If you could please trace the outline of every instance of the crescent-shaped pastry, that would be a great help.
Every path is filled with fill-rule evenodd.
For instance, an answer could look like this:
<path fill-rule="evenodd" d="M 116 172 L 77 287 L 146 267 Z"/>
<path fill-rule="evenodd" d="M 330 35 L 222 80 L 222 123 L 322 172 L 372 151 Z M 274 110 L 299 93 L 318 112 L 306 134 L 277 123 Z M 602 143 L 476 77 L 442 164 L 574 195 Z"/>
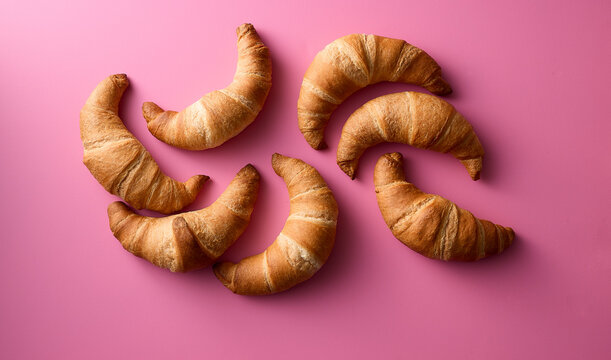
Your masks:
<path fill-rule="evenodd" d="M 179 182 L 162 173 L 154 159 L 138 140 L 126 129 L 118 114 L 118 108 L 121 98 L 129 83 L 126 74 L 112 75 L 100 82 L 87 100 L 80 114 L 80 129 L 84 150 L 83 162 L 99 183 L 109 192 L 120 197 L 136 209 L 144 208 L 167 214 L 176 212 L 194 201 L 203 183 L 207 180 L 208 176 L 200 175 L 194 176 L 184 183 Z"/>
<path fill-rule="evenodd" d="M 312 277 L 326 261 L 334 245 L 338 211 L 337 204 L 330 189 L 315 168 L 300 160 L 276 154 L 272 156 L 272 165 L 276 173 L 283 178 L 288 188 L 290 200 L 290 213 L 283 229 L 271 246 L 262 253 L 243 259 L 236 264 L 226 262 L 213 265 L 214 272 L 218 279 L 229 289 L 235 293 L 245 295 L 261 295 L 270 294 L 286 290 Z"/>
<path fill-rule="evenodd" d="M 185 272 L 210 265 L 228 249 L 244 231 L 249 223 L 257 196 L 260 178 L 256 169 L 251 165 L 247 165 L 239 171 L 227 188 L 214 203 L 203 209 L 160 218 L 147 217 L 136 214 L 121 202 L 114 202 L 108 206 L 109 225 L 112 232 L 126 250 L 160 267 L 169 269 L 173 272 Z"/>
<path fill-rule="evenodd" d="M 298 101 L 298 111 L 299 127 L 307 142 L 315 149 L 325 148 L 324 137 L 324 130 L 333 111 L 346 99 L 356 91 L 368 85 L 384 81 L 400 82 L 422 86 L 434 94 L 441 95 L 449 94 L 452 90 L 441 75 L 441 68 L 426 52 L 402 40 L 363 34 L 352 34 L 333 41 L 318 53 L 305 73 Z"/>
<path fill-rule="evenodd" d="M 271 87 L 271 60 L 269 50 L 263 43 L 254 28 L 251 24 L 243 24 L 237 28 L 238 42 L 238 59 L 236 72 L 232 83 L 226 88 L 208 93 L 196 102 L 179 112 L 171 111 L 165 111 L 151 101 L 143 104 L 143 114 L 148 124 L 149 131 L 158 139 L 168 144 L 181 148 L 191 150 L 201 150 L 216 147 L 235 136 L 252 123 L 262 108 Z"/>
<path fill-rule="evenodd" d="M 390 153 L 379 158 L 374 171 L 374 181 L 377 200 L 383 218 L 395 237 L 411 249 L 430 258 L 443 260 L 474 261 L 491 255 L 500 253 L 511 245 L 515 235 L 513 230 L 473 216 L 469 211 L 462 209 L 440 196 L 424 193 L 405 180 L 403 169 L 402 157 L 400 153 Z"/>
<path fill-rule="evenodd" d="M 428 149 L 444 153 L 449 152 L 463 163 L 473 180 L 479 179 L 482 166 L 483 148 L 472 127 L 450 104 L 434 96 L 416 92 L 403 92 L 378 97 L 366 103 L 356 110 L 348 119 L 343 128 L 337 151 L 337 162 L 340 168 L 349 176 L 354 179 L 359 159 L 366 149 L 382 142 L 404 143 L 419 148 Z"/>

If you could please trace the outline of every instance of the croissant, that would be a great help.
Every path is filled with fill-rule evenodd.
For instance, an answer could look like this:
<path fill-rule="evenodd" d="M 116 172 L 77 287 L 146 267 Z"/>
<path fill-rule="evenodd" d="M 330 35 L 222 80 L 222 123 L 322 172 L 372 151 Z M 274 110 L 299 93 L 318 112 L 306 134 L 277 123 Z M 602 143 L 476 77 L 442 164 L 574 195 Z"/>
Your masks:
<path fill-rule="evenodd" d="M 352 34 L 333 41 L 317 54 L 305 74 L 298 101 L 298 117 L 300 130 L 309 144 L 315 149 L 325 148 L 324 137 L 324 130 L 333 111 L 346 99 L 356 91 L 368 85 L 383 81 L 402 82 L 421 86 L 435 94 L 442 95 L 449 94 L 452 90 L 441 75 L 441 68 L 426 52 L 402 40 L 363 34 Z"/>
<path fill-rule="evenodd" d="M 227 188 L 213 204 L 203 209 L 160 218 L 145 217 L 136 214 L 121 202 L 113 202 L 108 208 L 110 229 L 125 249 L 135 255 L 145 259 L 158 266 L 176 272 L 185 272 L 210 265 L 228 249 L 244 231 L 249 223 L 257 196 L 260 177 L 253 165 L 247 165 L 239 171 Z"/>
<path fill-rule="evenodd" d="M 272 165 L 276 173 L 283 178 L 288 188 L 290 200 L 290 213 L 283 229 L 271 246 L 262 253 L 243 259 L 236 264 L 225 262 L 214 265 L 213 270 L 218 279 L 229 289 L 235 293 L 245 295 L 259 295 L 270 294 L 286 290 L 312 277 L 326 261 L 334 245 L 338 210 L 337 204 L 331 191 L 316 169 L 300 160 L 276 154 L 272 156 Z"/>
<path fill-rule="evenodd" d="M 411 249 L 430 258 L 444 260 L 474 261 L 491 255 L 500 253 L 511 245 L 515 235 L 513 230 L 475 217 L 468 211 L 460 208 L 453 203 L 437 195 L 423 193 L 412 184 L 406 181 L 403 171 L 402 157 L 400 153 L 390 153 L 379 158 L 374 171 L 374 181 L 377 200 L 383 218 L 395 237 Z"/>
<path fill-rule="evenodd" d="M 207 180 L 208 176 L 200 175 L 194 176 L 184 183 L 179 182 L 163 174 L 157 164 L 146 149 L 125 127 L 118 114 L 118 106 L 122 96 L 129 84 L 126 74 L 111 75 L 99 83 L 80 112 L 80 129 L 84 150 L 83 162 L 99 183 L 109 192 L 120 197 L 138 210 L 144 208 L 167 214 L 180 210 L 194 201 L 203 183 Z"/>
<path fill-rule="evenodd" d="M 232 83 L 226 88 L 208 93 L 196 102 L 179 112 L 171 111 L 165 111 L 151 101 L 143 104 L 143 114 L 148 124 L 149 131 L 158 139 L 168 144 L 181 148 L 191 150 L 201 150 L 216 147 L 235 136 L 252 123 L 263 106 L 271 86 L 271 60 L 269 50 L 262 42 L 254 28 L 251 24 L 243 24 L 237 28 L 238 42 L 238 56 L 237 69 Z"/>
<path fill-rule="evenodd" d="M 354 179 L 359 159 L 366 149 L 382 142 L 394 142 L 408 144 L 418 148 L 429 149 L 444 153 L 449 152 L 463 163 L 473 180 L 479 179 L 482 166 L 483 148 L 472 127 L 450 104 L 434 96 L 416 92 L 403 92 L 378 97 L 364 104 L 351 115 L 344 125 L 337 151 L 337 162 L 340 168 L 349 176 Z"/>

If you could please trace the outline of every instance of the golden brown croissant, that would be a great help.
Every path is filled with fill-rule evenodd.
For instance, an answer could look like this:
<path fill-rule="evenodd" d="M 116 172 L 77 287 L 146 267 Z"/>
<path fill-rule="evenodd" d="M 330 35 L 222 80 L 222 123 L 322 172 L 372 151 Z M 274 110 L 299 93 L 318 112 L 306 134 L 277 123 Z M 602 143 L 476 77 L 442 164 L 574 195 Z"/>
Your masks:
<path fill-rule="evenodd" d="M 113 202 L 108 208 L 109 224 L 114 235 L 120 242 L 124 248 L 135 255 L 143 258 L 158 266 L 176 272 L 185 272 L 210 265 L 227 250 L 244 231 L 249 223 L 257 196 L 260 176 L 252 165 L 247 165 L 239 171 L 227 188 L 213 204 L 203 209 L 160 218 L 145 217 L 136 214 L 121 202 Z"/>
<path fill-rule="evenodd" d="M 236 72 L 232 83 L 224 89 L 214 91 L 205 95 L 200 99 L 180 112 L 170 111 L 165 111 L 152 102 L 143 103 L 143 114 L 148 124 L 149 131 L 160 140 L 168 144 L 181 148 L 191 150 L 200 150 L 216 147 L 235 136 L 252 123 L 263 106 L 271 86 L 271 60 L 269 50 L 262 42 L 254 28 L 251 24 L 244 24 L 236 29 L 238 37 L 238 59 Z"/>
<path fill-rule="evenodd" d="M 331 114 L 345 99 L 358 90 L 368 85 L 383 81 L 402 82 L 421 86 L 435 94 L 444 95 L 453 91 L 441 75 L 441 68 L 426 52 L 402 40 L 363 34 L 352 34 L 333 41 L 317 54 L 312 63 L 305 73 L 298 101 L 298 111 L 299 127 L 308 143 L 315 149 L 325 148 L 324 131 Z"/>
<path fill-rule="evenodd" d="M 270 294 L 286 290 L 314 275 L 326 261 L 334 245 L 338 208 L 332 193 L 319 173 L 311 166 L 300 160 L 276 154 L 272 156 L 272 165 L 276 173 L 283 178 L 288 188 L 290 200 L 290 213 L 283 229 L 272 245 L 262 253 L 243 259 L 236 264 L 226 262 L 217 264 L 213 268 L 216 276 L 226 287 L 235 293 L 245 295 L 259 295 Z"/>
<path fill-rule="evenodd" d="M 473 180 L 479 179 L 484 151 L 471 125 L 448 103 L 434 96 L 416 92 L 403 92 L 378 97 L 364 104 L 351 115 L 344 125 L 337 151 L 337 162 L 341 169 L 349 176 L 354 179 L 359 159 L 366 149 L 382 142 L 392 142 L 408 144 L 417 148 L 428 149 L 444 153 L 449 152 L 463 163 Z"/>
<path fill-rule="evenodd" d="M 83 161 L 92 174 L 107 191 L 120 197 L 137 209 L 145 208 L 167 214 L 180 210 L 194 201 L 203 183 L 207 180 L 208 176 L 200 175 L 194 176 L 184 183 L 179 182 L 163 174 L 157 164 L 146 149 L 142 145 L 125 127 L 118 115 L 118 108 L 121 98 L 129 83 L 125 74 L 116 74 L 109 77 L 100 82 L 88 99 L 80 114 L 80 128 L 84 151 Z"/>
<path fill-rule="evenodd" d="M 402 157 L 400 153 L 384 154 L 377 162 L 374 172 L 374 181 L 377 201 L 384 220 L 396 238 L 413 250 L 429 258 L 445 260 L 474 261 L 491 255 L 500 253 L 512 244 L 515 235 L 513 230 L 475 217 L 470 212 L 460 208 L 453 203 L 437 195 L 423 193 L 412 184 L 406 181 L 403 171 Z"/>

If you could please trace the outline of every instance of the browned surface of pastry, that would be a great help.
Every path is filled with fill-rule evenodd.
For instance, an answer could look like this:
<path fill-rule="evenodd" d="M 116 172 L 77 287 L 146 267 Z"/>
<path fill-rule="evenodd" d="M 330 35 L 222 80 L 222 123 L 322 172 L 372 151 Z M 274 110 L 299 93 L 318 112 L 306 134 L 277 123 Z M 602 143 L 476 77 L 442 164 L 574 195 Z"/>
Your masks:
<path fill-rule="evenodd" d="M 269 49 L 263 44 L 254 27 L 250 24 L 244 24 L 236 29 L 238 40 L 238 59 L 236 72 L 232 83 L 226 88 L 208 93 L 196 102 L 179 112 L 171 111 L 165 111 L 152 102 L 143 103 L 143 114 L 148 124 L 149 131 L 161 141 L 180 148 L 191 150 L 201 150 L 216 147 L 235 136 L 253 122 L 262 108 L 271 87 L 271 61 Z"/>
<path fill-rule="evenodd" d="M 288 189 L 290 200 L 290 213 L 283 229 L 271 246 L 262 253 L 243 259 L 236 264 L 227 262 L 216 264 L 214 268 L 215 275 L 226 287 L 235 293 L 245 295 L 261 295 L 270 294 L 286 290 L 312 277 L 326 261 L 332 250 L 334 244 L 338 211 L 337 204 L 330 189 L 315 168 L 300 160 L 275 154 L 272 158 L 272 165 L 276 173 L 284 179 Z"/>
<path fill-rule="evenodd" d="M 110 76 L 99 83 L 87 100 L 80 114 L 80 128 L 84 151 L 83 161 L 92 174 L 107 191 L 120 197 L 136 209 L 145 208 L 167 214 L 178 211 L 194 201 L 202 185 L 209 177 L 202 175 L 194 176 L 184 183 L 179 182 L 163 174 L 157 164 L 146 149 L 125 127 L 118 115 L 119 102 L 129 83 L 125 73 Z"/>
<path fill-rule="evenodd" d="M 426 52 L 402 40 L 364 34 L 352 34 L 333 41 L 317 54 L 305 74 L 298 101 L 298 111 L 299 127 L 308 143 L 315 149 L 325 148 L 324 131 L 332 112 L 346 99 L 356 91 L 368 85 L 383 81 L 402 82 L 421 86 L 435 94 L 444 95 L 453 91 L 441 75 L 441 68 Z"/>
<path fill-rule="evenodd" d="M 500 253 L 512 244 L 515 235 L 513 230 L 473 216 L 469 211 L 462 209 L 440 196 L 424 193 L 405 180 L 403 169 L 402 157 L 400 153 L 384 154 L 377 162 L 374 173 L 374 181 L 377 200 L 383 218 L 395 237 L 411 249 L 429 258 L 445 260 L 472 261 Z"/>
<path fill-rule="evenodd" d="M 246 229 L 257 197 L 260 177 L 256 169 L 251 165 L 247 165 L 239 171 L 227 188 L 213 204 L 203 209 L 160 218 L 147 217 L 136 214 L 121 202 L 113 202 L 108 208 L 109 223 L 112 232 L 125 249 L 137 256 L 141 257 L 160 267 L 176 272 L 185 272 L 210 265 L 228 249 Z"/>
<path fill-rule="evenodd" d="M 343 128 L 337 151 L 337 163 L 344 172 L 354 180 L 359 159 L 366 149 L 382 142 L 404 143 L 419 148 L 428 149 L 444 153 L 450 153 L 463 163 L 473 180 L 479 179 L 482 166 L 483 148 L 472 127 L 450 104 L 434 96 L 416 92 L 404 92 L 386 95 L 376 98 L 366 103 L 355 111 L 346 122 Z"/>

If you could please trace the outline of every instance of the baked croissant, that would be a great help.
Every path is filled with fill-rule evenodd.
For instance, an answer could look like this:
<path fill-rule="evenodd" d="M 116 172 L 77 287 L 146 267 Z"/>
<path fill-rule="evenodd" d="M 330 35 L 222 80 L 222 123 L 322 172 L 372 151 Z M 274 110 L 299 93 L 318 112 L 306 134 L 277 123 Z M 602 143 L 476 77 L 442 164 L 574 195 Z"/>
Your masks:
<path fill-rule="evenodd" d="M 112 75 L 100 82 L 87 100 L 80 114 L 80 129 L 84 150 L 83 162 L 99 183 L 109 192 L 120 197 L 138 210 L 144 208 L 167 214 L 178 211 L 194 201 L 203 183 L 207 180 L 208 176 L 200 175 L 194 176 L 184 183 L 179 182 L 163 174 L 157 164 L 146 149 L 125 127 L 118 115 L 118 108 L 121 98 L 129 83 L 125 74 Z"/>
<path fill-rule="evenodd" d="M 428 149 L 444 153 L 449 152 L 463 163 L 473 180 L 479 179 L 481 170 L 484 151 L 471 125 L 448 103 L 434 96 L 416 92 L 403 92 L 386 95 L 376 98 L 366 103 L 354 112 L 348 119 L 343 128 L 337 151 L 337 162 L 340 168 L 349 176 L 354 179 L 359 159 L 366 149 L 382 142 L 392 142 L 408 144 L 417 148 Z"/>
<path fill-rule="evenodd" d="M 168 144 L 181 148 L 191 150 L 201 150 L 216 147 L 235 136 L 252 123 L 262 108 L 271 87 L 271 60 L 269 50 L 262 42 L 254 28 L 251 24 L 243 24 L 237 28 L 238 42 L 238 59 L 236 72 L 232 83 L 226 88 L 208 93 L 196 102 L 179 112 L 171 111 L 165 111 L 151 101 L 143 104 L 143 114 L 148 124 L 149 131 L 158 139 Z"/>
<path fill-rule="evenodd" d="M 333 41 L 317 54 L 305 74 L 298 101 L 298 111 L 299 127 L 307 142 L 315 149 L 325 148 L 324 137 L 324 130 L 333 111 L 346 99 L 356 91 L 368 85 L 383 81 L 402 82 L 421 86 L 435 94 L 442 95 L 449 94 L 452 90 L 441 75 L 441 68 L 426 52 L 402 40 L 363 34 L 352 34 Z"/>
<path fill-rule="evenodd" d="M 423 193 L 412 184 L 406 181 L 403 171 L 402 157 L 400 153 L 390 153 L 379 158 L 374 171 L 374 181 L 377 200 L 383 218 L 395 237 L 411 249 L 430 258 L 444 260 L 474 261 L 491 255 L 500 253 L 511 245 L 515 235 L 513 230 L 475 217 L 468 211 L 460 208 L 453 203 L 437 195 Z"/>
<path fill-rule="evenodd" d="M 227 188 L 213 204 L 203 209 L 160 218 L 154 218 L 137 215 L 121 202 L 113 202 L 108 208 L 110 229 L 126 250 L 160 267 L 169 269 L 173 272 L 185 272 L 210 265 L 227 250 L 246 229 L 257 197 L 260 177 L 256 169 L 251 165 L 247 165 L 239 171 Z"/>
<path fill-rule="evenodd" d="M 214 272 L 218 279 L 229 289 L 235 293 L 245 295 L 259 295 L 270 294 L 286 290 L 314 275 L 326 261 L 334 245 L 338 210 L 337 204 L 331 191 L 316 169 L 300 160 L 276 154 L 272 156 L 272 165 L 276 173 L 283 178 L 288 188 L 290 200 L 290 213 L 283 229 L 271 246 L 262 253 L 243 259 L 236 264 L 226 262 L 213 265 Z"/>

